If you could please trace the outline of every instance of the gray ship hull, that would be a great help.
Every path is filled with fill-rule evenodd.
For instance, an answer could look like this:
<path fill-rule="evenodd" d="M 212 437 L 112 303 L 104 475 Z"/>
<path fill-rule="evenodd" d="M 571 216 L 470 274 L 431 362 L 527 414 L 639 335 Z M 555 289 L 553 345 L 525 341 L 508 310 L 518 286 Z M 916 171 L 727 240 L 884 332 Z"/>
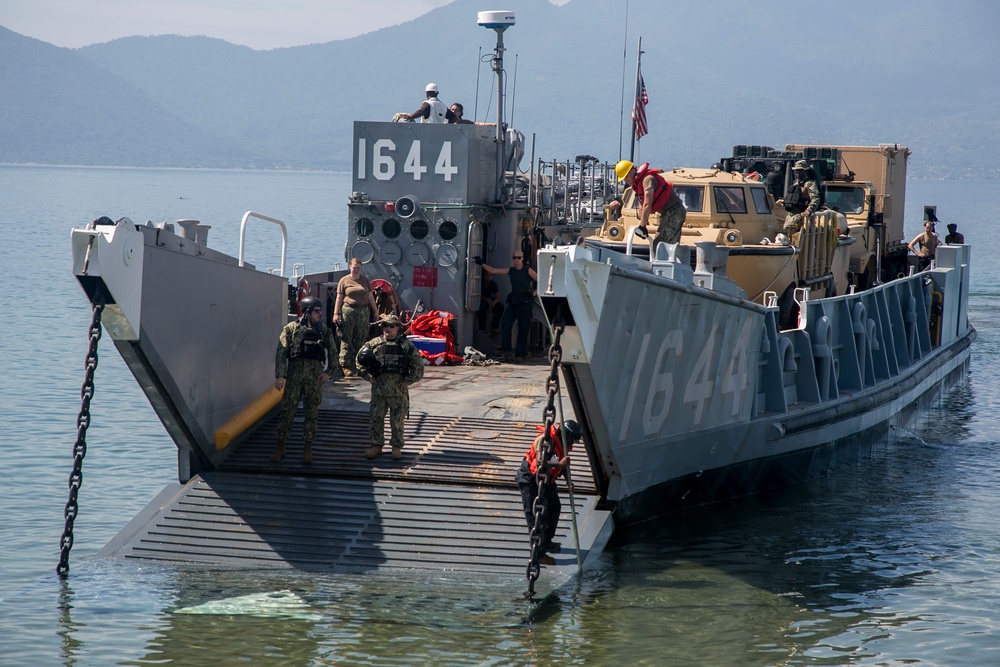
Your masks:
<path fill-rule="evenodd" d="M 727 294 L 725 279 L 710 274 L 705 282 L 724 289 L 714 290 L 650 273 L 647 263 L 608 250 L 581 248 L 543 250 L 539 261 L 541 282 L 549 281 L 541 299 L 553 325 L 566 324 L 561 347 L 575 413 L 583 417 L 595 476 L 618 524 L 808 479 L 855 461 L 898 426 L 906 425 L 918 406 L 963 380 L 975 331 L 965 318 L 969 276 L 967 247 L 945 248 L 937 268 L 859 293 L 802 303 L 799 327 L 779 332 L 779 307 L 765 308 Z M 929 318 L 931 299 L 942 300 L 936 321 Z"/>

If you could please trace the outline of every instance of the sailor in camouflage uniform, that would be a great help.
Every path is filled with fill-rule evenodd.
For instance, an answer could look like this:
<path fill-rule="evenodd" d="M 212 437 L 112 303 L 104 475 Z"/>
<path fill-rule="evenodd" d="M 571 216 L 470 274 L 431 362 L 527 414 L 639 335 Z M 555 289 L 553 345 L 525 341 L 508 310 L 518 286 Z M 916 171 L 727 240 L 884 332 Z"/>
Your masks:
<path fill-rule="evenodd" d="M 372 393 L 370 407 L 370 446 L 364 457 L 371 459 L 380 455 L 384 444 L 384 421 L 386 414 L 390 415 L 392 459 L 401 459 L 404 442 L 404 422 L 409 410 L 409 399 L 408 386 L 422 379 L 424 371 L 423 360 L 418 350 L 406 337 L 401 335 L 401 324 L 396 315 L 385 315 L 379 321 L 382 332 L 381 336 L 367 342 L 358 353 L 356 362 L 360 375 L 372 383 Z"/>
<path fill-rule="evenodd" d="M 807 160 L 798 160 L 793 166 L 793 172 L 795 179 L 783 199 L 783 206 L 789 214 L 785 219 L 782 231 L 791 239 L 791 235 L 801 230 L 805 221 L 821 206 L 821 197 L 818 184 L 814 177 L 810 178 L 811 168 Z"/>
<path fill-rule="evenodd" d="M 317 429 L 318 412 L 322 396 L 322 385 L 331 379 L 332 369 L 328 366 L 337 359 L 337 351 L 332 331 L 322 323 L 322 304 L 316 297 L 307 297 L 300 302 L 303 314 L 299 320 L 287 324 L 281 332 L 275 358 L 275 388 L 280 391 L 284 389 L 281 404 L 281 412 L 277 430 L 278 443 L 270 458 L 276 463 L 284 457 L 286 439 L 292 423 L 297 405 L 302 399 L 304 410 L 303 449 L 302 460 L 309 465 L 313 462 L 312 447 Z"/>

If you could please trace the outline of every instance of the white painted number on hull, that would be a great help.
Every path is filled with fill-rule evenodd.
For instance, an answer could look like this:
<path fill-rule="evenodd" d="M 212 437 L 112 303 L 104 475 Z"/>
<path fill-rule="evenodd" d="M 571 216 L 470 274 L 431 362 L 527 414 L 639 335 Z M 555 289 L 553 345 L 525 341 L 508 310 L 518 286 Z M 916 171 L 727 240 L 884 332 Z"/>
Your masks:
<path fill-rule="evenodd" d="M 731 418 L 740 418 L 749 385 L 750 341 L 754 320 L 745 318 L 731 348 L 719 349 L 717 322 L 706 337 L 683 386 L 681 405 L 692 407 L 690 426 L 699 426 L 703 423 L 716 386 L 716 379 L 721 380 L 722 396 L 732 396 Z M 637 399 L 642 403 L 642 427 L 645 437 L 659 433 L 671 415 L 674 399 L 676 378 L 673 370 L 684 353 L 683 329 L 676 329 L 667 333 L 661 341 L 649 374 L 648 389 L 643 399 L 639 389 L 641 378 L 646 375 L 646 360 L 650 345 L 650 334 L 645 335 L 640 346 L 625 407 L 618 441 L 626 439 Z M 725 373 L 718 378 L 718 367 L 726 362 Z"/>
<path fill-rule="evenodd" d="M 380 139 L 374 142 L 371 155 L 372 175 L 376 179 L 382 181 L 390 181 L 396 176 L 397 170 L 396 158 L 394 156 L 397 147 L 395 142 L 389 139 Z M 410 175 L 413 181 L 421 181 L 429 168 L 423 163 L 421 141 L 415 139 L 411 144 L 402 165 L 402 173 Z M 434 165 L 434 174 L 443 177 L 444 182 L 451 182 L 459 172 L 459 168 L 453 162 L 452 141 L 444 141 Z M 365 138 L 359 138 L 358 143 L 356 173 L 359 180 L 367 179 L 368 159 L 367 142 Z"/>

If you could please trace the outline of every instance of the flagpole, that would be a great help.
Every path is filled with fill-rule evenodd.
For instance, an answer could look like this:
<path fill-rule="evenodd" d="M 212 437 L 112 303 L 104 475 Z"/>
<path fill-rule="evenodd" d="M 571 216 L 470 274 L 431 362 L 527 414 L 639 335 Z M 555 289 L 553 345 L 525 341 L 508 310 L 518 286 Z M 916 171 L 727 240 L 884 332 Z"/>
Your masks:
<path fill-rule="evenodd" d="M 641 44 L 641 35 L 638 39 L 636 74 L 633 101 L 633 110 L 632 115 L 630 153 L 629 161 L 634 163 L 635 159 L 636 127 L 637 122 L 635 113 L 637 101 L 640 94 L 641 78 L 641 57 L 642 53 Z"/>

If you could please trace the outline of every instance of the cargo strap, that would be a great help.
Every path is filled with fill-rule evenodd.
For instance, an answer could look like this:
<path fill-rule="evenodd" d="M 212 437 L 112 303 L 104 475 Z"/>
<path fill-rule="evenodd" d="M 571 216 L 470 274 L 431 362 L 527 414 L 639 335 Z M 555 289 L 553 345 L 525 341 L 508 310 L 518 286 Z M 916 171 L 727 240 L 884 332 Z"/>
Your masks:
<path fill-rule="evenodd" d="M 74 460 L 69 479 L 69 497 L 64 510 L 65 525 L 61 540 L 61 552 L 56 574 L 65 579 L 69 571 L 69 556 L 74 540 L 73 527 L 78 511 L 77 497 L 82 481 L 82 466 L 86 451 L 86 432 L 90 423 L 90 403 L 94 394 L 94 375 L 98 362 L 98 343 L 102 334 L 101 317 L 105 304 L 104 290 L 99 287 L 95 295 L 95 302 L 93 308 L 93 317 L 89 331 L 89 348 L 85 363 L 85 377 L 81 390 L 82 406 L 77 419 L 78 435 L 73 450 Z"/>

